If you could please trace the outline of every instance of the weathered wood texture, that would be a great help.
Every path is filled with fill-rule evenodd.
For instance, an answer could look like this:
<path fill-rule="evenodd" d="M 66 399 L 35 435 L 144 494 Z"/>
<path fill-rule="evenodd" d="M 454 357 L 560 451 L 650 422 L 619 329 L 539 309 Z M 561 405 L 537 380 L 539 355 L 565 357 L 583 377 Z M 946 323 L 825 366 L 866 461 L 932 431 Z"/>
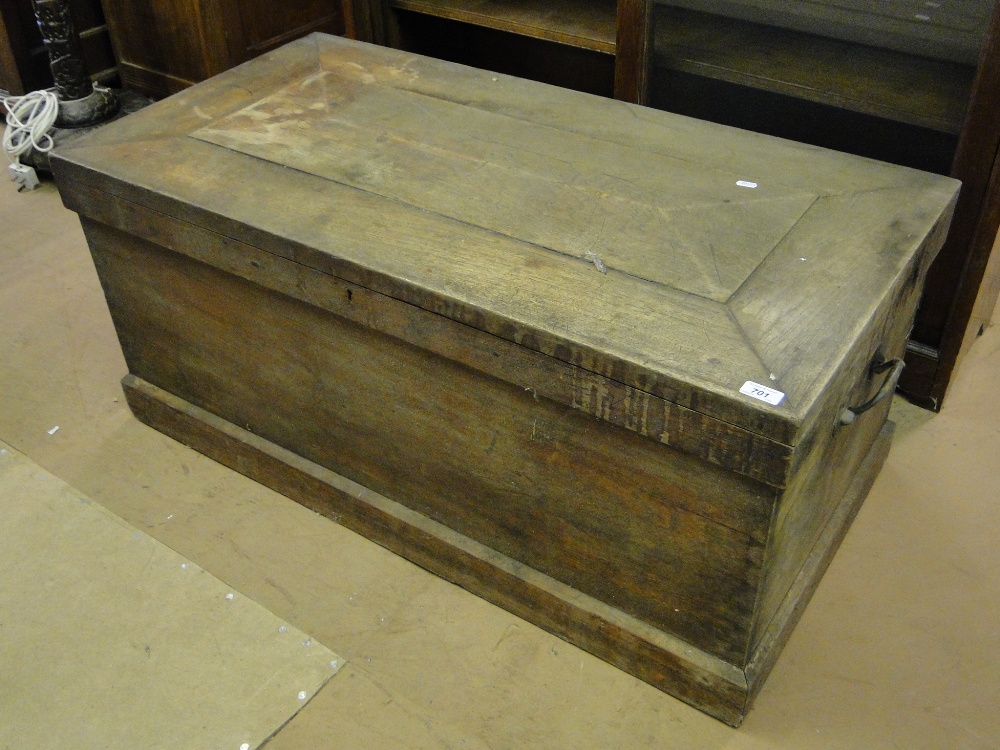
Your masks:
<path fill-rule="evenodd" d="M 130 375 L 122 382 L 131 408 L 141 420 L 230 467 L 276 489 L 416 563 L 581 646 L 634 675 L 697 706 L 728 723 L 738 726 L 746 708 L 747 683 L 743 672 L 608 605 L 591 598 L 391 500 Z"/>
<path fill-rule="evenodd" d="M 316 34 L 102 130 L 53 159 L 66 204 L 80 213 L 132 376 L 129 396 L 141 417 L 302 500 L 304 476 L 323 509 L 352 506 L 353 527 L 728 721 L 738 723 L 881 462 L 886 403 L 841 427 L 840 411 L 870 399 L 883 383 L 871 363 L 901 354 L 924 276 L 945 232 L 957 185 L 942 178 Z M 320 485 L 348 481 L 368 488 L 395 510 L 374 523 L 352 489 L 346 506 Z M 780 405 L 767 404 L 739 393 L 748 379 L 784 392 Z"/>
<path fill-rule="evenodd" d="M 836 511 L 796 579 L 779 616 L 774 618 L 747 668 L 743 671 L 564 585 L 395 502 L 130 375 L 122 381 L 130 407 L 141 420 L 218 461 L 277 490 L 437 574 L 578 645 L 639 678 L 686 701 L 733 726 L 739 725 L 824 573 L 888 453 L 893 423 L 886 423 Z"/>
<path fill-rule="evenodd" d="M 952 375 L 982 324 L 982 306 L 972 309 L 982 282 L 988 295 L 996 287 L 984 273 L 997 231 L 997 194 L 985 184 L 997 154 L 996 120 L 999 15 L 993 19 L 977 67 L 976 50 L 982 3 L 973 8 L 937 8 L 930 18 L 915 23 L 905 5 L 883 8 L 875 24 L 857 24 L 857 10 L 835 3 L 811 3 L 792 14 L 772 2 L 687 3 L 689 10 L 645 0 L 620 0 L 617 5 L 617 35 L 612 63 L 567 52 L 566 45 L 531 43 L 594 19 L 594 3 L 564 0 L 553 13 L 546 4 L 443 0 L 401 0 L 401 5 L 415 9 L 397 24 L 388 0 L 352 0 L 360 39 L 584 91 L 660 107 L 676 112 L 953 176 L 964 184 L 951 237 L 930 274 L 911 338 L 901 390 L 927 408 L 939 409 Z M 516 18 L 547 13 L 563 22 L 550 29 L 519 26 Z M 468 16 L 465 23 L 441 22 L 441 6 Z M 647 24 L 650 4 L 664 14 L 664 23 Z M 710 24 L 695 8 L 714 13 Z M 646 43 L 654 28 L 661 43 Z"/>
<path fill-rule="evenodd" d="M 118 331 L 130 372 L 176 395 L 403 504 L 514 559 L 732 662 L 743 657 L 775 491 L 623 431 L 607 431 L 598 420 L 518 386 L 485 378 L 445 359 L 212 268 L 87 221 L 85 226 L 114 317 L 132 321 Z M 341 303 L 377 309 L 377 301 L 343 294 Z"/>
<path fill-rule="evenodd" d="M 791 448 L 608 378 L 554 358 L 539 358 L 519 345 L 467 325 L 461 325 L 388 296 L 279 257 L 134 204 L 108 201 L 104 193 L 64 180 L 67 205 L 93 220 L 136 236 L 154 238 L 158 245 L 209 263 L 232 274 L 301 299 L 339 315 L 545 397 L 743 475 L 774 485 L 783 484 L 791 454 Z"/>
<path fill-rule="evenodd" d="M 837 506 L 820 524 L 821 528 L 784 595 L 777 610 L 764 626 L 759 615 L 756 623 L 761 629 L 755 633 L 753 648 L 744 670 L 749 692 L 745 697 L 744 712 L 750 707 L 795 626 L 849 529 L 888 454 L 895 425 L 890 421 L 883 421 L 881 429 L 866 456 L 858 464 L 853 456 L 848 457 L 855 469 L 853 475 L 844 474 L 841 468 L 841 478 L 847 477 L 845 494 Z"/>

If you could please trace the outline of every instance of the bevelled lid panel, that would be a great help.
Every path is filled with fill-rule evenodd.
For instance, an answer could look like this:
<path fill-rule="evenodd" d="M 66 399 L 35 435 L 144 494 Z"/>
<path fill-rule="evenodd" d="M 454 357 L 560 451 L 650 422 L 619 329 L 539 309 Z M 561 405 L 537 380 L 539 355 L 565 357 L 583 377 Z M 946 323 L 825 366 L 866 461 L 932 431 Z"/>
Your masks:
<path fill-rule="evenodd" d="M 314 34 L 131 116 L 55 157 L 70 178 L 372 288 L 783 443 L 795 444 L 796 435 L 866 322 L 925 250 L 926 238 L 953 205 L 958 183 L 942 177 L 342 39 Z M 785 395 L 775 404 L 746 394 L 746 382 L 762 384 Z"/>

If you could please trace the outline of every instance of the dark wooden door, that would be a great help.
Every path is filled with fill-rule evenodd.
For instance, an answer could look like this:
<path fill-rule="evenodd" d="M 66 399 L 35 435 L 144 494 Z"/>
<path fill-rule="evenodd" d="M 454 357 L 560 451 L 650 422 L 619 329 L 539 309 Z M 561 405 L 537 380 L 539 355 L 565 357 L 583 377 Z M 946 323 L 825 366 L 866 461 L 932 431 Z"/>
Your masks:
<path fill-rule="evenodd" d="M 128 0 L 103 0 L 124 83 L 153 96 L 161 97 L 186 88 L 289 41 L 315 31 L 342 35 L 345 30 L 344 15 L 340 0 L 288 0 L 282 3 L 273 3 L 262 0 L 148 0 L 139 4 Z"/>
<path fill-rule="evenodd" d="M 990 259 L 1000 223 L 1000 119 L 996 116 L 1000 105 L 1000 5 L 996 5 L 980 59 L 966 118 L 951 169 L 951 175 L 964 183 L 949 237 L 930 273 L 913 332 L 901 388 L 917 402 L 935 410 L 940 409 L 949 385 L 962 357 L 988 322 L 997 299 L 1000 267 Z"/>

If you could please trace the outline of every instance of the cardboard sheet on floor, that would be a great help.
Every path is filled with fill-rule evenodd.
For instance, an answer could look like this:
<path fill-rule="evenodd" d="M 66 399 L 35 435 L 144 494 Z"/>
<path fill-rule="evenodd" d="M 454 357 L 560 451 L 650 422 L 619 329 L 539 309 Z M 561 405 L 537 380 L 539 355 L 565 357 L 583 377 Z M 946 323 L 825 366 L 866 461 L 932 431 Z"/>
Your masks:
<path fill-rule="evenodd" d="M 197 747 L 238 750 L 258 747 L 300 710 L 337 671 L 344 660 L 195 565 L 85 497 L 7 445 L 0 446 L 0 748 L 151 748 L 187 750 Z"/>

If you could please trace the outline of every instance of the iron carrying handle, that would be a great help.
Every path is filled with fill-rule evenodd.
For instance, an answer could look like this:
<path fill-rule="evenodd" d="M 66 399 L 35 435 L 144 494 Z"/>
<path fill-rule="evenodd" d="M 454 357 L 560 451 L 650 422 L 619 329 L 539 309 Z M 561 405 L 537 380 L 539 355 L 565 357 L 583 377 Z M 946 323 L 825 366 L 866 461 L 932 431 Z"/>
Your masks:
<path fill-rule="evenodd" d="M 895 391 L 898 381 L 906 364 L 901 357 L 876 363 L 872 368 L 872 373 L 877 374 L 892 368 L 875 397 L 859 406 L 845 408 L 841 413 L 839 422 L 843 425 L 851 425 L 859 415 L 867 411 L 883 400 Z"/>

